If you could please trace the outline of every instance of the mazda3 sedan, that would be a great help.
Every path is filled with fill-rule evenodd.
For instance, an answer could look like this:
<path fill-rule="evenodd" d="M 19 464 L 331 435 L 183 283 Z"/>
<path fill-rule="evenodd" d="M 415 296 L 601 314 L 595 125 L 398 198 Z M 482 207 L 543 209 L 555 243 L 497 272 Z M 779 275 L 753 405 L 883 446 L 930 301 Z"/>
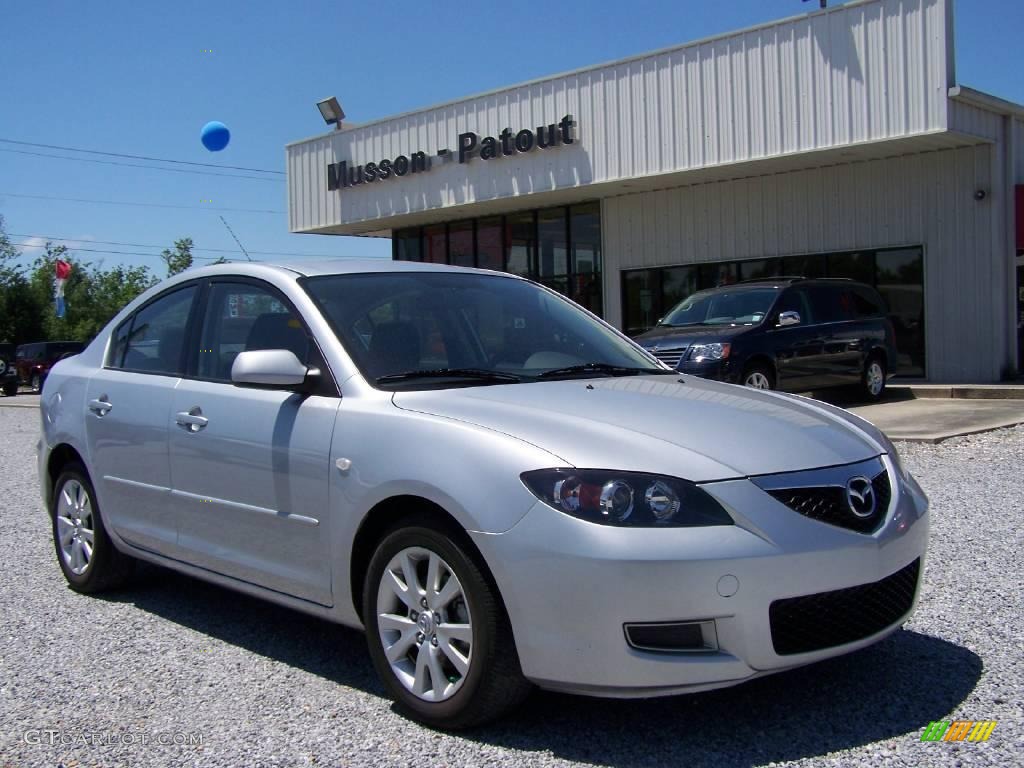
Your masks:
<path fill-rule="evenodd" d="M 286 265 L 230 264 L 186 271 L 153 288 L 128 305 L 82 353 L 55 365 L 43 386 L 38 470 L 60 567 L 73 590 L 89 594 L 124 584 L 136 560 L 144 560 L 353 627 L 365 628 L 371 658 L 388 690 L 406 714 L 434 726 L 459 729 L 492 719 L 519 703 L 532 687 L 609 697 L 650 697 L 726 686 L 859 649 L 892 633 L 912 614 L 922 576 L 928 528 L 927 499 L 883 434 L 858 417 L 813 400 L 680 375 L 598 318 L 553 291 L 512 275 L 426 264 L 349 261 Z"/>

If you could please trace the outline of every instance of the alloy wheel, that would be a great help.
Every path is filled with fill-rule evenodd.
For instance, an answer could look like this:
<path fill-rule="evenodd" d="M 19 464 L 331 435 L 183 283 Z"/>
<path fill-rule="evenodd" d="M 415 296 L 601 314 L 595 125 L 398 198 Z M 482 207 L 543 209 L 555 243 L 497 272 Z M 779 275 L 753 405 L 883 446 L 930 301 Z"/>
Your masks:
<path fill-rule="evenodd" d="M 402 550 L 393 557 L 384 571 L 379 585 L 377 603 L 377 628 L 384 653 L 397 680 L 417 698 L 430 702 L 441 702 L 449 699 L 457 693 L 464 683 L 472 661 L 472 626 L 467 599 L 461 583 L 449 564 L 436 553 L 421 547 L 410 547 Z"/>
<path fill-rule="evenodd" d="M 758 389 L 767 390 L 771 389 L 770 383 L 766 375 L 760 371 L 753 371 L 744 379 L 744 385 L 751 388 Z"/>
<path fill-rule="evenodd" d="M 92 559 L 95 544 L 94 521 L 92 508 L 89 494 L 78 480 L 70 479 L 60 488 L 56 516 L 58 539 L 61 556 L 69 569 L 76 575 L 82 575 L 88 568 Z"/>
<path fill-rule="evenodd" d="M 884 386 L 885 381 L 883 368 L 877 360 L 874 360 L 869 363 L 866 373 L 866 384 L 868 392 L 874 397 L 877 397 L 881 392 Z"/>

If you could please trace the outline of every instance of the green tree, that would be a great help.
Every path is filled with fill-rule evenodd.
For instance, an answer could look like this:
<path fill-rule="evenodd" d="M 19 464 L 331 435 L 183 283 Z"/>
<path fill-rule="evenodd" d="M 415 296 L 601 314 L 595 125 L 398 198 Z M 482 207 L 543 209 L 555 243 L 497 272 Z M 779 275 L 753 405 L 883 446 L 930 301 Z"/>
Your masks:
<path fill-rule="evenodd" d="M 175 275 L 187 269 L 192 266 L 193 262 L 192 250 L 193 242 L 191 238 L 185 238 L 175 241 L 173 251 L 169 249 L 164 249 L 161 254 L 161 257 L 167 266 L 168 273 L 168 277 Z"/>
<path fill-rule="evenodd" d="M 102 264 L 73 260 L 65 247 L 46 244 L 46 253 L 35 261 L 29 281 L 32 294 L 45 308 L 42 317 L 44 336 L 50 340 L 66 340 L 89 341 L 130 301 L 158 281 L 145 266 L 131 267 L 120 265 L 105 270 Z M 54 264 L 59 257 L 72 264 L 72 270 L 65 285 L 65 318 L 57 318 L 54 309 Z"/>
<path fill-rule="evenodd" d="M 3 217 L 0 215 L 0 341 L 12 343 L 21 343 L 42 339 L 42 308 L 31 290 L 26 267 L 18 261 L 20 254 L 16 246 L 11 243 L 5 229 Z"/>

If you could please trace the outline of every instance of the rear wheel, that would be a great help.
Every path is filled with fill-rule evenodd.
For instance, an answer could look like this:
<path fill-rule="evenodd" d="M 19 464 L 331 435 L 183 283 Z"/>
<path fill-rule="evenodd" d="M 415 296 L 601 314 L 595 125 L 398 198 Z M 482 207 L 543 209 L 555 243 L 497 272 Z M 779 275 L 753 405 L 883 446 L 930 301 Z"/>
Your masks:
<path fill-rule="evenodd" d="M 876 355 L 868 358 L 863 369 L 861 388 L 865 397 L 872 401 L 880 400 L 885 391 L 887 371 L 884 360 Z"/>
<path fill-rule="evenodd" d="M 743 385 L 751 388 L 765 390 L 771 390 L 775 389 L 775 378 L 773 373 L 770 368 L 762 364 L 756 364 L 749 367 L 745 370 L 741 381 Z"/>
<path fill-rule="evenodd" d="M 134 564 L 132 559 L 116 550 L 105 530 L 93 488 L 84 468 L 77 464 L 69 464 L 61 473 L 55 485 L 51 509 L 53 536 L 58 562 L 72 590 L 84 593 L 94 593 L 118 587 L 129 578 Z"/>
<path fill-rule="evenodd" d="M 363 596 L 367 642 L 376 670 L 400 708 L 413 718 L 432 726 L 450 729 L 467 728 L 496 718 L 521 703 L 531 688 L 521 673 L 509 622 L 498 596 L 481 569 L 452 536 L 431 527 L 412 525 L 394 530 L 381 541 L 370 563 Z"/>

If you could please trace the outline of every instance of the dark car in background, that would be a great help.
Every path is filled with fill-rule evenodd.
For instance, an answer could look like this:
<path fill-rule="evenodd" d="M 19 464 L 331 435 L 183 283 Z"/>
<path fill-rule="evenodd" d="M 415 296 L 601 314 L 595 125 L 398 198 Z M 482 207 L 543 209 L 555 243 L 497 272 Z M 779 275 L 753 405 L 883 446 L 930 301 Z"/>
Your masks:
<path fill-rule="evenodd" d="M 33 392 L 40 392 L 46 377 L 51 367 L 60 359 L 81 352 L 84 347 L 84 343 L 73 341 L 49 341 L 24 344 L 17 347 L 16 363 L 18 377 L 21 383 L 29 385 Z"/>
<path fill-rule="evenodd" d="M 17 394 L 18 388 L 18 378 L 16 366 L 16 348 L 14 344 L 4 343 L 0 343 L 0 386 L 5 396 L 13 396 Z"/>
<path fill-rule="evenodd" d="M 684 373 L 764 389 L 803 391 L 836 386 L 859 385 L 868 399 L 879 400 L 898 359 L 893 328 L 884 301 L 873 287 L 847 279 L 823 278 L 777 277 L 738 283 L 694 293 L 671 309 L 653 328 L 635 340 L 667 364 Z"/>

